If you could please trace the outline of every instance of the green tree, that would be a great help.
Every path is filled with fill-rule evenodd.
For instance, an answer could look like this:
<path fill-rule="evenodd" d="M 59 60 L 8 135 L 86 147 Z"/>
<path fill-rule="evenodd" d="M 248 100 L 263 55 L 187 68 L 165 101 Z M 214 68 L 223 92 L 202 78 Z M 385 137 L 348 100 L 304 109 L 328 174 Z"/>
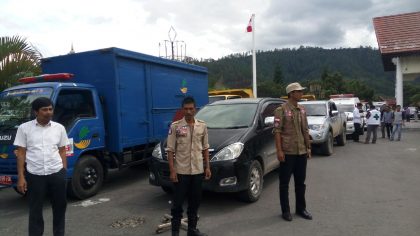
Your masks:
<path fill-rule="evenodd" d="M 284 86 L 284 77 L 282 69 L 280 65 L 277 65 L 275 68 L 273 81 L 275 81 L 273 82 L 279 85 Z"/>
<path fill-rule="evenodd" d="M 37 74 L 41 73 L 40 64 L 40 60 L 42 56 L 40 52 L 26 41 L 26 39 L 19 36 L 4 36 L 0 38 L 0 89 L 2 90 L 11 86 L 17 83 L 17 79 L 21 77 Z"/>
<path fill-rule="evenodd" d="M 258 97 L 276 97 L 278 98 L 286 94 L 282 86 L 277 84 L 272 81 L 266 80 L 268 81 L 259 81 L 258 84 L 257 91 Z"/>

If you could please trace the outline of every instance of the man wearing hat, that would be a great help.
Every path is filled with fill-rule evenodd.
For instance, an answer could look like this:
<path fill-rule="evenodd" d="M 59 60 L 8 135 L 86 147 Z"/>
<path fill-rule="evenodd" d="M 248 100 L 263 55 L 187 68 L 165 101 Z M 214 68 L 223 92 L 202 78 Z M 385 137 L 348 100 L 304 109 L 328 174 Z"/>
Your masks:
<path fill-rule="evenodd" d="M 306 187 L 305 183 L 306 173 L 307 159 L 311 158 L 311 147 L 306 112 L 303 106 L 298 104 L 303 94 L 304 87 L 295 82 L 290 84 L 285 88 L 288 95 L 288 101 L 276 109 L 274 113 L 275 119 L 273 132 L 275 136 L 275 141 L 277 153 L 277 157 L 280 162 L 279 175 L 279 181 L 280 201 L 282 213 L 282 218 L 287 221 L 292 221 L 292 216 L 290 212 L 288 188 L 291 176 L 294 176 L 296 204 L 296 214 L 306 219 L 311 220 L 312 216 L 306 209 L 305 191 Z"/>

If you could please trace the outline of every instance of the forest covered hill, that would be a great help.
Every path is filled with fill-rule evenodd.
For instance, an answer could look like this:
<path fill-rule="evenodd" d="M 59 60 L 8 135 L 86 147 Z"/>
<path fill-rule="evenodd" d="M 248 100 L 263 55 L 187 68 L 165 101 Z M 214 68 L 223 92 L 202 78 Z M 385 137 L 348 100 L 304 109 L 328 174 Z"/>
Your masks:
<path fill-rule="evenodd" d="M 280 75 L 283 84 L 298 81 L 307 84 L 321 80 L 322 75 L 327 72 L 333 74 L 339 75 L 345 81 L 355 80 L 373 89 L 375 95 L 383 95 L 389 97 L 393 97 L 394 91 L 394 82 L 395 72 L 385 72 L 382 63 L 380 52 L 376 49 L 370 47 L 327 49 L 315 47 L 305 47 L 301 46 L 300 48 L 288 49 L 277 49 L 269 51 L 257 51 L 257 79 L 258 83 L 263 83 L 266 81 L 276 81 L 275 77 Z M 252 87 L 252 54 L 249 52 L 240 54 L 233 54 L 217 60 L 208 59 L 210 60 L 194 61 L 193 63 L 207 67 L 209 71 L 209 89 L 238 88 Z"/>

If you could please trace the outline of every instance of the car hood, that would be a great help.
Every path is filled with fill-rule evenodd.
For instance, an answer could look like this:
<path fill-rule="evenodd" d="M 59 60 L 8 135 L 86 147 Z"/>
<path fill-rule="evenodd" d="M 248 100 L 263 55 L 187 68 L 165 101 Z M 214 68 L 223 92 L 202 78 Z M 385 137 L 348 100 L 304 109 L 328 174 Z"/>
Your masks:
<path fill-rule="evenodd" d="M 223 148 L 233 143 L 242 141 L 242 138 L 249 128 L 243 128 L 239 129 L 208 129 L 208 132 L 210 149 L 214 149 L 214 151 L 218 151 Z"/>
<path fill-rule="evenodd" d="M 309 125 L 319 125 L 317 124 L 321 125 L 324 124 L 326 117 L 324 116 L 307 116 L 308 124 Z"/>

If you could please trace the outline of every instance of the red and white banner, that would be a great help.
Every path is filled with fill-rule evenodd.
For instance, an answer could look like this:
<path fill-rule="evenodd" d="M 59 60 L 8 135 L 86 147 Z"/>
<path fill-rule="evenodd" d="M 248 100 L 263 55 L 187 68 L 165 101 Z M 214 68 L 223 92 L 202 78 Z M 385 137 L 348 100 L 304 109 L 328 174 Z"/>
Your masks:
<path fill-rule="evenodd" d="M 251 15 L 251 17 L 248 24 L 247 29 L 246 27 L 247 32 L 252 32 L 253 30 L 252 21 L 253 17 Z"/>

